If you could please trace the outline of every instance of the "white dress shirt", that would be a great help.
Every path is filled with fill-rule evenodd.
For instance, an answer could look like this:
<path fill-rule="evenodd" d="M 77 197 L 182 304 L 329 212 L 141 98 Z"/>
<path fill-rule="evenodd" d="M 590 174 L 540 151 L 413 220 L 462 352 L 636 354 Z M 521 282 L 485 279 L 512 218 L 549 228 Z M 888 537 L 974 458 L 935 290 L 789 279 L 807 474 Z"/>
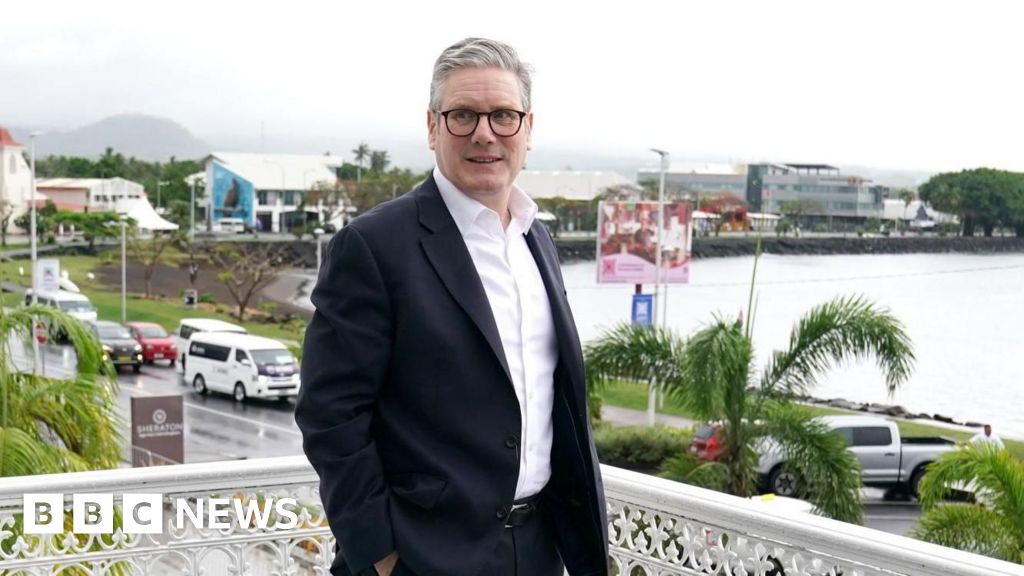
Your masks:
<path fill-rule="evenodd" d="M 435 167 L 433 174 L 441 195 L 463 238 L 484 288 L 499 334 L 521 413 L 521 433 L 518 451 L 520 459 L 515 499 L 534 495 L 544 488 L 550 477 L 550 458 L 552 438 L 553 377 L 558 358 L 555 332 L 550 305 L 542 278 L 525 238 L 537 212 L 537 205 L 518 187 L 513 186 L 509 200 L 510 224 L 503 230 L 499 214 L 461 192 Z"/>

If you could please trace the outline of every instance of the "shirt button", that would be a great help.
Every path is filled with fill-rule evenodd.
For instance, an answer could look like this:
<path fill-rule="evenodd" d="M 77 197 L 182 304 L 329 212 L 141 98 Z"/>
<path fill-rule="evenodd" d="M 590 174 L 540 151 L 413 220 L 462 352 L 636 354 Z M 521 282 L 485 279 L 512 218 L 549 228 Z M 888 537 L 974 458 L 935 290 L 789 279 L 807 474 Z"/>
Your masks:
<path fill-rule="evenodd" d="M 518 445 L 518 439 L 513 436 L 505 439 L 505 446 L 510 449 L 515 449 Z"/>
<path fill-rule="evenodd" d="M 503 520 L 504 520 L 507 514 L 506 508 L 504 507 L 499 507 L 496 512 L 496 518 Z"/>

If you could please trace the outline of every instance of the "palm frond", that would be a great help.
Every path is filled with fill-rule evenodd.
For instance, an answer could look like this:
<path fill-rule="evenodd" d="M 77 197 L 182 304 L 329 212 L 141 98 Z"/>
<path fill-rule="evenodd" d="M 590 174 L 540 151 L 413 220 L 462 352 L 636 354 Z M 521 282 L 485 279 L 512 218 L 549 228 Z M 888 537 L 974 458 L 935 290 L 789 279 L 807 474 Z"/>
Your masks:
<path fill-rule="evenodd" d="M 1024 465 L 1007 451 L 986 443 L 961 445 L 957 450 L 945 454 L 929 467 L 919 486 L 921 506 L 924 510 L 934 509 L 952 486 L 961 485 L 970 486 L 984 506 L 1006 519 L 1010 530 L 1016 535 L 1019 542 L 1024 546 Z"/>
<path fill-rule="evenodd" d="M 60 460 L 56 455 L 25 432 L 16 428 L 0 427 L 0 477 L 21 476 L 49 473 L 63 472 Z"/>
<path fill-rule="evenodd" d="M 679 380 L 681 371 L 679 365 L 686 342 L 671 331 L 657 327 L 648 327 L 625 324 L 618 324 L 584 347 L 584 356 L 586 368 L 588 389 L 592 391 L 599 390 L 608 382 L 617 379 L 624 379 L 648 384 L 670 382 Z"/>
<path fill-rule="evenodd" d="M 746 396 L 753 353 L 751 342 L 743 333 L 738 323 L 732 323 L 718 317 L 715 322 L 696 332 L 689 341 L 682 359 L 682 376 L 678 381 L 666 383 L 667 393 L 691 409 L 701 418 L 710 419 L 728 417 L 730 411 L 735 419 L 745 413 Z"/>
<path fill-rule="evenodd" d="M 813 309 L 799 321 L 792 331 L 788 350 L 775 352 L 764 372 L 761 387 L 768 394 L 784 393 L 788 394 L 805 393 L 815 385 L 818 377 L 834 365 L 848 360 L 861 359 L 874 355 L 886 381 L 887 388 L 890 394 L 909 377 L 914 361 L 912 346 L 902 324 L 888 312 L 859 297 L 843 297 L 828 302 Z"/>
<path fill-rule="evenodd" d="M 788 469 L 794 472 L 801 480 L 804 495 L 821 514 L 831 518 L 858 524 L 864 520 L 860 496 L 861 479 L 859 465 L 854 455 L 848 451 L 844 440 L 821 422 L 814 419 L 810 411 L 803 407 L 791 404 L 770 402 L 765 405 L 764 420 L 761 431 L 778 442 Z"/>
<path fill-rule="evenodd" d="M 918 525 L 909 533 L 912 537 L 929 542 L 970 552 L 1019 563 L 1024 559 L 1024 546 L 1020 540 L 1015 538 L 1007 523 L 1007 519 L 993 510 L 971 504 L 955 503 L 945 503 L 931 508 L 920 518 Z"/>

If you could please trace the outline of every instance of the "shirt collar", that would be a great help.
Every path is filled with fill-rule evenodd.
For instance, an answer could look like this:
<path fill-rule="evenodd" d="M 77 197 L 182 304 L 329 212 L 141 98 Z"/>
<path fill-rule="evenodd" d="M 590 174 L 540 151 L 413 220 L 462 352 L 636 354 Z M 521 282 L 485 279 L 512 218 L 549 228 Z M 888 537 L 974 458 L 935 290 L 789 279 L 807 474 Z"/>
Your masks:
<path fill-rule="evenodd" d="M 462 192 L 435 167 L 433 171 L 433 176 L 443 200 L 460 232 L 465 237 L 470 228 L 485 211 L 497 215 L 494 211 Z M 518 228 L 520 232 L 524 234 L 530 230 L 538 210 L 537 204 L 521 189 L 513 183 L 509 199 L 509 209 L 512 219 L 509 226 Z"/>

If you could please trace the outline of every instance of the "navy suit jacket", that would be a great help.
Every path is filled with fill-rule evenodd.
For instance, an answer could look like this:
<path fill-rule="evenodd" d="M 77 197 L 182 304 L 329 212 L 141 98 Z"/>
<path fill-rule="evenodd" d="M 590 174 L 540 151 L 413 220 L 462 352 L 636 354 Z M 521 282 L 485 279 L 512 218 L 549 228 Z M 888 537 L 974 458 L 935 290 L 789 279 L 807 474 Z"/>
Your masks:
<path fill-rule="evenodd" d="M 396 549 L 403 563 L 420 576 L 475 576 L 494 549 L 517 486 L 521 427 L 520 410 L 493 315 L 467 247 L 431 176 L 411 193 L 381 205 L 352 221 L 331 240 L 311 299 L 317 309 L 305 335 L 301 388 L 295 416 L 304 438 L 304 450 L 320 477 L 320 496 L 340 550 L 334 567 L 344 561 L 357 574 Z M 555 246 L 543 225 L 536 221 L 525 236 L 544 282 L 552 310 L 559 355 L 554 384 L 552 476 L 542 495 L 542 509 L 552 524 L 557 546 L 570 575 L 607 574 L 607 525 L 603 489 L 588 418 L 581 348 L 564 287 Z"/>

